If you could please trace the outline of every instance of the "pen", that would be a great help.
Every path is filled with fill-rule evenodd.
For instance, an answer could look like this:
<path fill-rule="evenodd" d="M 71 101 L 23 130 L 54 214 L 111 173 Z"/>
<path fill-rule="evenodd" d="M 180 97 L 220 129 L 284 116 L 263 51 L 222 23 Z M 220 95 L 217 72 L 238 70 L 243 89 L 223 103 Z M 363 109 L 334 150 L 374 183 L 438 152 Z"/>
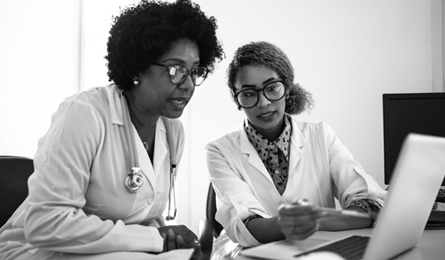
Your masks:
<path fill-rule="evenodd" d="M 362 218 L 371 218 L 373 217 L 369 214 L 351 210 L 339 210 L 331 208 L 326 208 L 320 207 L 316 209 L 326 216 L 346 216 Z"/>

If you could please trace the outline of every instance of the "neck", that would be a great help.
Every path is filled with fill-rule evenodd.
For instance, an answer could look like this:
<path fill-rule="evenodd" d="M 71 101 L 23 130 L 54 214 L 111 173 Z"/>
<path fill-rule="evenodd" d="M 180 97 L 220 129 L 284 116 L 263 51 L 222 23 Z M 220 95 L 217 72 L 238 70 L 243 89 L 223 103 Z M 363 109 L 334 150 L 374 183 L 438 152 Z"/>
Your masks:
<path fill-rule="evenodd" d="M 140 137 L 143 142 L 147 142 L 154 134 L 156 127 L 157 120 L 159 119 L 160 114 L 154 114 L 144 110 L 142 104 L 137 97 L 132 91 L 126 91 L 124 96 L 125 96 L 130 114 L 131 120 L 137 131 Z"/>
<path fill-rule="evenodd" d="M 277 125 L 272 128 L 266 129 L 258 127 L 253 124 L 251 124 L 253 128 L 265 138 L 269 141 L 272 142 L 276 140 L 281 134 L 285 126 L 285 123 L 284 116 Z"/>

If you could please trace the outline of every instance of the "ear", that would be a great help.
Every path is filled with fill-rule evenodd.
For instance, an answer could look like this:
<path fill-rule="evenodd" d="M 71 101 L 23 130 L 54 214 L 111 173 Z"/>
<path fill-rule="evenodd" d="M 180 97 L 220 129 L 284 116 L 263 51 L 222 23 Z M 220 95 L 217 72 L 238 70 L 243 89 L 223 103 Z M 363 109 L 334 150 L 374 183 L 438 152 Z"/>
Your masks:
<path fill-rule="evenodd" d="M 139 76 L 140 75 L 132 77 L 133 83 L 135 86 L 139 84 L 140 83 Z"/>

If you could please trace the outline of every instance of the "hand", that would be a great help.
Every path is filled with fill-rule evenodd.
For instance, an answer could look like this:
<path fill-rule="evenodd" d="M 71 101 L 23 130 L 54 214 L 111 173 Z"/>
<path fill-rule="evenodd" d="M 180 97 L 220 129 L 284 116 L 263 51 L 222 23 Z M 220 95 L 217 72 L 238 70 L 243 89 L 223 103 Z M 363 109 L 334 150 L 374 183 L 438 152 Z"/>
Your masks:
<path fill-rule="evenodd" d="M 310 204 L 306 201 L 300 201 L 295 203 L 289 204 L 283 204 L 279 207 L 278 212 L 278 218 L 277 222 L 280 227 L 282 232 L 287 240 L 303 240 L 307 238 L 317 231 L 319 227 L 318 222 L 320 215 L 318 211 Z"/>
<path fill-rule="evenodd" d="M 171 250 L 183 248 L 194 248 L 195 250 L 194 254 L 192 259 L 200 259 L 196 258 L 200 255 L 201 250 L 201 246 L 199 241 L 196 235 L 184 225 L 179 225 L 175 226 L 166 226 L 158 228 L 161 235 L 164 239 L 164 247 L 163 252 L 171 251 Z"/>

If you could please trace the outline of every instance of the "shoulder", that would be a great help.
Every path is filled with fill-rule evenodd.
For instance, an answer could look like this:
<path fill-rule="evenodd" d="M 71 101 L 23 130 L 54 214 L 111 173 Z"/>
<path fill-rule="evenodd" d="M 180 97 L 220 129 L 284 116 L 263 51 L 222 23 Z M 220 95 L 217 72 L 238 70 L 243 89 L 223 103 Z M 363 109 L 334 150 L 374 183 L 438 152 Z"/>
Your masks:
<path fill-rule="evenodd" d="M 234 129 L 221 135 L 216 137 L 210 141 L 206 144 L 205 149 L 207 149 L 211 147 L 232 147 L 236 144 L 240 142 L 240 136 L 242 135 L 243 131 L 242 126 L 239 127 Z"/>
<path fill-rule="evenodd" d="M 65 110 L 69 111 L 76 110 L 89 110 L 104 111 L 108 106 L 108 100 L 106 92 L 105 87 L 96 87 L 72 95 L 64 99 L 60 105 L 58 110 Z"/>
<path fill-rule="evenodd" d="M 309 133 L 313 132 L 318 133 L 325 133 L 333 131 L 331 126 L 327 123 L 324 121 L 311 121 L 299 120 L 292 116 L 291 117 L 292 126 L 295 130 L 295 128 L 299 129 L 304 133 Z"/>

